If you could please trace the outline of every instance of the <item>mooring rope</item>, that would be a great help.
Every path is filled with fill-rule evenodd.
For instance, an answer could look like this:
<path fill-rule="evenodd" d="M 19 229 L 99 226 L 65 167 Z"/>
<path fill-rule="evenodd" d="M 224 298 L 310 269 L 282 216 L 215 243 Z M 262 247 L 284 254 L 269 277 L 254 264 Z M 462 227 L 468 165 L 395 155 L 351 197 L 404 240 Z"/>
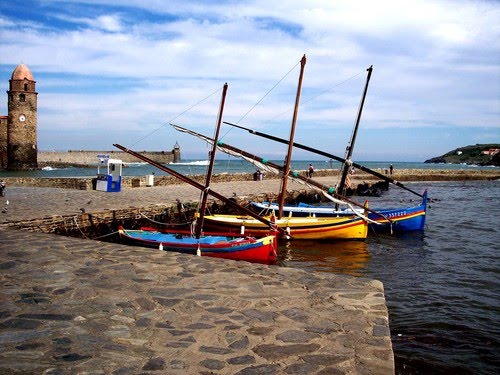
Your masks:
<path fill-rule="evenodd" d="M 118 231 L 117 231 L 107 234 L 97 237 L 93 238 L 93 240 L 97 240 L 108 236 L 114 235 L 120 232 Z"/>
<path fill-rule="evenodd" d="M 181 226 L 186 225 L 191 223 L 187 222 L 183 223 L 165 223 L 154 220 L 147 216 L 141 212 L 139 212 L 139 214 L 148 220 L 156 224 L 167 226 L 168 225 L 176 226 L 174 225 Z"/>
<path fill-rule="evenodd" d="M 76 217 L 73 217 L 73 221 L 77 228 L 79 230 L 83 237 L 89 239 L 89 237 L 83 233 L 83 232 L 80 228 L 76 219 Z"/>

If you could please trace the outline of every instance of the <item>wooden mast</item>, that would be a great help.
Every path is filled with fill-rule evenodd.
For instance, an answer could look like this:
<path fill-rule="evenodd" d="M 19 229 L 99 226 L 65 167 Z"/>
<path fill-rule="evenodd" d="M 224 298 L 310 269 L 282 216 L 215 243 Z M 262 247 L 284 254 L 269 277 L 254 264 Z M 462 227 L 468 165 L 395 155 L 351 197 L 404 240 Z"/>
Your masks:
<path fill-rule="evenodd" d="M 113 146 L 163 171 L 164 171 L 186 183 L 200 190 L 204 190 L 204 185 L 190 178 L 147 157 L 139 153 L 129 149 L 119 144 L 113 144 Z M 263 223 L 271 228 L 275 228 L 279 231 L 283 231 L 268 220 L 249 209 L 236 203 L 236 202 L 213 190 L 208 190 L 207 193 L 212 196 L 220 200 L 234 208 L 250 216 Z"/>
<path fill-rule="evenodd" d="M 367 78 L 364 89 L 361 102 L 358 113 L 354 129 L 352 134 L 351 139 L 346 151 L 345 161 L 343 167 L 341 179 L 339 185 L 337 189 L 341 195 L 345 195 L 346 191 L 346 187 L 345 184 L 348 172 L 352 163 L 351 159 L 356 139 L 361 116 L 371 75 L 372 73 L 373 67 L 372 65 L 367 69 L 368 73 Z"/>
<path fill-rule="evenodd" d="M 198 213 L 199 215 L 197 219 L 195 231 L 195 238 L 199 239 L 201 236 L 203 226 L 206 207 L 207 205 L 208 195 L 215 157 L 222 118 L 226 95 L 228 87 L 228 83 L 224 83 L 223 89 L 217 122 L 216 126 L 216 130 L 214 138 L 213 147 L 210 153 L 210 160 L 205 182 L 205 189 L 203 190 L 202 199 L 201 205 Z"/>
<path fill-rule="evenodd" d="M 395 185 L 408 191 L 422 198 L 423 198 L 423 195 L 405 186 L 401 183 L 369 168 L 359 164 L 355 162 L 352 162 L 352 166 L 356 168 L 361 170 Z M 332 154 L 309 146 L 294 142 L 293 146 L 316 154 L 321 155 L 334 160 L 338 161 L 343 163 L 347 160 Z M 232 123 L 224 121 L 224 123 L 247 131 L 251 134 L 268 139 L 284 144 L 288 144 L 287 140 L 251 129 Z"/>
<path fill-rule="evenodd" d="M 364 205 L 358 203 L 338 194 L 333 188 L 322 184 L 310 178 L 309 178 L 299 174 L 293 177 L 296 178 L 320 189 L 327 193 L 336 197 L 350 204 L 357 206 L 377 215 L 382 217 L 390 222 L 390 219 L 374 210 L 368 208 Z M 217 146 L 225 153 L 224 149 L 228 150 L 236 154 L 239 154 L 243 159 L 247 158 L 275 169 L 281 172 L 283 171 L 283 166 L 278 165 L 259 156 L 255 155 L 231 145 L 218 141 Z M 212 138 L 188 129 L 182 127 L 178 125 L 171 124 L 176 130 L 187 133 L 202 139 L 210 143 L 215 142 Z"/>
<path fill-rule="evenodd" d="M 301 60 L 301 67 L 298 84 L 295 104 L 294 111 L 291 128 L 289 140 L 288 150 L 284 165 L 283 174 L 281 185 L 279 200 L 279 211 L 278 218 L 281 219 L 283 215 L 283 209 L 286 192 L 287 183 L 291 160 L 293 147 L 293 142 L 296 122 L 298 114 L 298 110 L 300 99 L 302 83 L 303 75 L 306 62 L 306 58 L 305 53 Z"/>

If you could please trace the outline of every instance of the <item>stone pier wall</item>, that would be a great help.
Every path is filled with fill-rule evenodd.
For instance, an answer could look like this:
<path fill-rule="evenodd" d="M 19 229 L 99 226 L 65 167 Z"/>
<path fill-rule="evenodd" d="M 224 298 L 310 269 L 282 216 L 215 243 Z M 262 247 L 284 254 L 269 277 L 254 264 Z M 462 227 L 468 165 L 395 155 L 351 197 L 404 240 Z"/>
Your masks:
<path fill-rule="evenodd" d="M 68 189 L 92 190 L 92 177 L 72 178 L 68 177 L 54 178 L 17 177 L 6 177 L 1 179 L 6 183 L 7 187 L 12 186 L 37 187 L 50 187 Z M 253 174 L 240 173 L 242 174 L 224 174 L 214 175 L 212 179 L 212 183 L 232 181 L 253 181 Z M 122 188 L 135 188 L 147 186 L 146 176 L 128 176 L 122 178 Z M 154 186 L 165 186 L 183 183 L 178 179 L 172 176 L 154 176 Z M 202 184 L 205 182 L 205 175 L 196 175 L 188 177 Z"/>
<path fill-rule="evenodd" d="M 400 182 L 417 181 L 456 181 L 479 180 L 496 180 L 500 179 L 500 169 L 488 170 L 425 170 L 409 169 L 407 170 L 400 170 L 395 174 L 388 176 Z M 87 190 L 92 190 L 92 181 L 93 177 L 79 178 L 43 178 L 21 177 L 5 177 L 1 179 L 9 186 L 46 187 Z M 224 173 L 212 175 L 212 183 L 236 181 L 253 181 L 253 174 L 249 173 L 237 173 L 233 174 Z M 146 181 L 146 176 L 124 176 L 122 179 L 122 188 L 135 188 L 147 186 Z M 381 180 L 376 177 L 367 173 L 362 172 L 358 172 L 350 177 L 352 186 L 369 181 L 371 182 Z M 177 184 L 183 184 L 183 182 L 172 176 L 158 176 L 154 175 L 154 186 L 165 186 Z M 333 177 L 328 183 L 333 183 L 339 179 L 340 175 L 339 170 L 318 170 L 314 172 L 314 178 L 321 177 Z M 198 182 L 203 184 L 205 180 L 205 175 L 187 176 Z M 266 174 L 263 180 L 274 180 L 280 178 L 278 175 Z M 305 176 L 306 171 L 299 171 L 299 173 Z"/>
<path fill-rule="evenodd" d="M 98 161 L 97 155 L 109 155 L 110 158 L 115 159 L 119 159 L 126 163 L 141 162 L 140 160 L 127 153 L 120 151 L 88 151 L 70 150 L 68 151 L 42 151 L 38 152 L 38 163 L 43 165 L 52 163 L 59 164 L 82 165 L 97 165 Z M 166 164 L 179 161 L 180 160 L 175 160 L 173 151 L 163 151 L 153 152 L 141 151 L 141 154 L 157 162 Z"/>
<path fill-rule="evenodd" d="M 58 215 L 18 221 L 8 224 L 8 226 L 18 229 L 23 229 L 36 232 L 61 234 L 68 235 L 75 234 L 77 237 L 80 232 L 81 237 L 85 237 L 90 228 L 97 228 L 105 225 L 116 226 L 116 223 L 125 220 L 136 220 L 153 217 L 161 214 L 167 209 L 173 208 L 173 206 L 158 205 L 138 208 L 130 208 L 114 210 L 110 210 L 92 213 L 85 213 L 70 215 Z"/>

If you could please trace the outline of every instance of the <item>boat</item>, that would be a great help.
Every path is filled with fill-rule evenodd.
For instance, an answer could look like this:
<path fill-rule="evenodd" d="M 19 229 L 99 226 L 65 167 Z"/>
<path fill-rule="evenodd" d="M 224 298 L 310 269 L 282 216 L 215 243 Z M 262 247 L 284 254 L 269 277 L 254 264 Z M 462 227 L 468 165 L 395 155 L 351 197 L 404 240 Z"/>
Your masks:
<path fill-rule="evenodd" d="M 398 232 L 409 231 L 423 231 L 425 228 L 425 223 L 427 211 L 427 190 L 422 194 L 411 189 L 399 182 L 383 175 L 379 175 L 388 183 L 393 184 L 420 197 L 422 201 L 419 205 L 407 207 L 387 208 L 378 208 L 368 209 L 369 227 L 377 232 L 383 230 L 393 230 Z M 359 208 L 355 208 L 338 209 L 334 206 L 330 205 L 312 205 L 300 202 L 296 205 L 284 205 L 283 208 L 284 215 L 291 215 L 301 217 L 316 215 L 314 216 L 351 215 L 355 213 L 361 213 L 365 210 Z M 357 203 L 341 195 L 332 187 L 325 186 L 312 179 L 306 178 L 299 174 L 292 176 L 310 186 L 317 187 L 326 195 L 330 194 L 341 199 L 345 203 L 355 205 Z M 244 155 L 242 156 L 246 160 L 255 164 L 260 163 L 258 167 L 272 173 L 279 173 L 282 169 L 264 159 L 251 155 Z M 263 202 L 256 202 L 254 201 L 249 203 L 259 212 L 264 213 L 279 210 L 277 203 Z M 237 156 L 237 151 L 242 152 L 232 146 L 225 144 L 219 144 L 220 148 L 228 149 L 227 153 Z M 367 172 L 379 176 L 378 172 L 372 170 L 366 167 L 362 168 Z M 323 151 L 313 149 L 328 156 L 334 156 Z M 300 145 L 299 148 L 305 149 L 309 146 Z M 281 143 L 286 143 L 286 140 L 278 138 Z M 380 225 L 372 223 L 374 221 Z"/>
<path fill-rule="evenodd" d="M 276 261 L 276 240 L 275 236 L 266 235 L 269 231 L 263 231 L 261 238 L 249 237 L 242 237 L 239 235 L 203 235 L 197 238 L 189 233 L 166 233 L 150 228 L 142 228 L 139 230 L 126 229 L 119 227 L 119 234 L 127 243 L 147 247 L 160 249 L 164 251 L 170 251 L 212 257 L 266 264 L 274 264 Z"/>
<path fill-rule="evenodd" d="M 422 202 L 415 206 L 400 208 L 377 208 L 373 210 L 376 212 L 368 212 L 369 228 L 375 232 L 386 231 L 400 232 L 411 231 L 420 231 L 424 230 L 425 225 L 427 202 L 427 189 L 423 194 Z M 324 205 L 313 205 L 299 202 L 297 205 L 285 205 L 283 208 L 285 214 L 297 217 L 305 217 L 314 216 L 318 217 L 349 216 L 355 214 L 351 208 L 341 209 L 336 208 L 335 205 L 328 206 Z M 262 213 L 271 212 L 278 209 L 277 203 L 263 202 L 256 202 L 254 201 L 250 203 L 258 212 Z M 354 210 L 361 214 L 364 212 L 358 208 Z"/>
<path fill-rule="evenodd" d="M 421 195 L 397 181 L 356 163 L 351 160 L 364 102 L 373 67 L 367 68 L 368 74 L 356 121 L 350 141 L 346 149 L 346 156 L 342 158 L 320 150 L 267 134 L 246 128 L 240 125 L 224 122 L 226 124 L 245 130 L 254 135 L 289 145 L 315 153 L 343 163 L 340 183 L 335 189 L 330 187 L 327 196 L 333 192 L 336 197 L 341 197 L 344 202 L 353 203 L 345 197 L 349 172 L 352 166 L 381 178 L 385 184 L 391 183 L 421 197 L 422 203 L 414 207 L 409 207 L 389 209 L 381 209 L 369 210 L 368 219 L 370 227 L 377 230 L 386 229 L 393 231 L 407 231 L 424 230 L 427 204 L 427 190 Z M 299 216 L 330 216 L 334 215 L 343 216 L 362 212 L 362 210 L 351 207 L 344 209 L 340 209 L 341 202 L 337 201 L 335 206 L 324 207 L 301 204 L 294 206 L 266 202 L 262 203 L 256 202 L 251 202 L 252 206 L 263 212 L 269 212 L 275 210 L 282 209 L 284 214 Z M 312 180 L 308 183 L 317 186 L 321 186 Z"/>
<path fill-rule="evenodd" d="M 284 233 L 279 237 L 283 239 L 304 240 L 362 240 L 366 239 L 368 232 L 368 226 L 365 220 L 353 214 L 346 217 L 287 217 L 277 218 L 272 214 L 264 217 L 270 221 L 274 221 L 277 227 L 283 229 Z M 208 229 L 219 230 L 223 227 L 226 232 L 233 233 L 238 233 L 256 236 L 264 235 L 268 229 L 259 221 L 249 216 L 226 215 L 219 214 L 205 216 L 205 227 Z"/>
<path fill-rule="evenodd" d="M 299 216 L 313 216 L 311 215 L 297 215 L 293 214 L 293 218 L 289 217 L 276 221 L 275 215 L 273 219 L 277 225 L 285 229 L 284 237 L 292 237 L 296 239 L 361 239 L 366 237 L 365 231 L 366 227 L 361 221 L 349 221 L 335 217 L 340 215 L 323 215 L 330 216 L 330 220 L 307 219 Z M 222 227 L 227 231 L 229 223 L 231 233 L 242 233 L 254 235 L 262 234 L 263 227 L 249 217 L 229 215 L 205 215 L 205 226 L 209 229 L 216 230 Z M 283 169 L 283 167 L 256 155 L 219 141 L 216 149 L 231 155 L 242 158 L 256 165 L 261 169 L 278 175 Z M 366 212 L 371 212 L 373 216 L 381 216 L 376 212 L 345 197 L 341 197 L 348 203 L 358 206 L 359 210 L 353 211 L 350 216 L 357 215 L 361 217 L 366 216 Z M 330 188 L 301 175 L 291 174 L 293 178 L 313 186 L 325 192 L 333 193 Z M 215 141 L 209 137 L 175 124 L 171 124 L 175 130 L 195 136 L 213 145 Z M 265 216 L 269 221 L 272 217 L 271 211 L 279 211 L 277 204 L 272 210 L 266 210 Z M 290 216 L 288 212 L 285 205 L 286 216 Z M 349 228 L 348 232 L 345 227 Z"/>
<path fill-rule="evenodd" d="M 361 209 L 356 210 L 352 207 L 352 215 L 364 216 L 364 211 L 370 212 L 375 216 L 380 216 L 386 219 L 388 218 L 376 211 L 371 209 L 335 192 L 333 187 L 324 185 L 314 180 L 293 171 L 290 177 L 298 182 L 320 191 L 324 195 L 331 201 L 341 204 L 346 204 L 351 206 L 356 206 Z M 258 167 L 259 171 L 262 170 L 274 174 L 279 174 L 283 172 L 284 167 L 276 164 L 266 159 L 223 142 L 219 141 L 217 144 L 217 149 L 230 155 L 241 158 Z M 213 139 L 207 136 L 185 128 L 176 124 L 169 124 L 177 131 L 189 134 L 199 138 L 213 145 Z M 272 210 L 267 210 L 268 212 L 279 210 L 278 206 L 274 206 Z M 289 210 L 285 207 L 284 212 L 289 216 Z M 309 215 L 294 215 L 303 217 Z M 265 204 L 267 208 L 268 203 Z"/>
<path fill-rule="evenodd" d="M 281 228 L 280 238 L 287 239 L 344 240 L 353 240 L 366 239 L 368 228 L 366 220 L 362 217 L 354 215 L 350 217 L 337 217 L 319 218 L 309 217 L 305 218 L 291 217 L 283 217 L 283 212 L 281 208 L 284 203 L 287 183 L 290 173 L 290 164 L 293 146 L 293 140 L 298 112 L 303 75 L 306 59 L 305 54 L 301 60 L 301 67 L 293 117 L 292 121 L 288 151 L 283 169 L 280 191 L 280 201 L 279 208 L 276 214 L 264 217 L 275 224 L 277 228 Z M 222 230 L 237 233 L 253 235 L 262 235 L 266 228 L 259 220 L 243 215 L 217 215 L 206 215 L 204 219 L 206 228 L 212 230 Z M 213 139 L 212 144 L 215 145 L 218 143 L 217 139 Z"/>
<path fill-rule="evenodd" d="M 181 232 L 171 233 L 145 228 L 134 230 L 120 228 L 119 235 L 129 242 L 141 246 L 158 248 L 167 251 L 173 251 L 234 260 L 240 260 L 270 264 L 275 263 L 277 254 L 277 242 L 274 224 L 216 192 L 210 189 L 210 183 L 215 157 L 216 147 L 222 116 L 227 89 L 227 82 L 223 89 L 217 124 L 214 146 L 211 153 L 209 166 L 204 184 L 199 183 L 134 151 L 128 149 L 118 144 L 114 144 L 114 146 L 188 183 L 202 191 L 202 197 L 194 228 L 194 233 Z M 203 233 L 203 226 L 208 195 L 212 195 L 249 215 L 259 221 L 267 230 L 262 231 L 261 238 L 257 238 L 233 234 L 227 235 Z"/>
<path fill-rule="evenodd" d="M 360 205 L 343 196 L 338 198 L 345 199 L 344 203 L 358 206 L 359 210 L 352 210 L 351 215 L 343 215 L 344 219 L 340 219 L 334 215 L 322 215 L 330 216 L 330 220 L 305 219 L 304 217 L 313 215 L 291 215 L 296 217 L 291 218 L 285 206 L 286 219 L 276 221 L 275 214 L 273 220 L 280 227 L 285 228 L 284 237 L 292 237 L 296 239 L 361 239 L 366 237 L 365 231 L 366 227 L 361 221 L 356 221 L 354 226 L 352 221 L 346 222 L 345 217 L 357 215 L 361 218 L 366 217 L 366 212 L 370 212 L 375 216 L 381 215 L 364 205 Z M 257 235 L 263 230 L 257 222 L 253 222 L 248 217 L 225 215 L 207 215 L 205 219 L 205 225 L 210 229 L 217 229 L 222 226 L 226 231 L 229 220 L 233 218 L 231 225 L 231 233 L 240 232 Z M 231 145 L 218 141 L 216 149 L 231 155 L 242 158 L 252 163 L 261 169 L 277 175 L 283 171 L 284 167 Z M 332 189 L 301 175 L 292 173 L 292 178 L 317 188 L 324 192 L 334 193 Z M 213 145 L 215 140 L 207 136 L 174 124 L 169 124 L 178 131 L 195 136 Z M 272 210 L 266 210 L 264 216 L 271 221 L 272 211 L 278 212 L 279 208 L 276 204 Z"/>

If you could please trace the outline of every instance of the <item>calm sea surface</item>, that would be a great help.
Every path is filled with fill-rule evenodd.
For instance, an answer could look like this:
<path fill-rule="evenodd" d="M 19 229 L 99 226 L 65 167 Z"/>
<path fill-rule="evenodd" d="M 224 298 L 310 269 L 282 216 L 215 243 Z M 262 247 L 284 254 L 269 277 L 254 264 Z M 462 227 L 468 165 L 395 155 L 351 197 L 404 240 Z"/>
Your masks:
<path fill-rule="evenodd" d="M 422 191 L 427 188 L 432 201 L 429 206 L 425 232 L 395 236 L 387 235 L 371 236 L 364 242 L 325 244 L 292 242 L 281 248 L 281 265 L 299 268 L 314 272 L 331 272 L 378 279 L 384 283 L 386 300 L 388 305 L 393 346 L 398 374 L 500 374 L 500 181 L 415 183 L 410 185 L 413 190 Z M 370 207 L 409 206 L 419 201 L 417 197 L 399 188 L 392 188 L 380 198 L 370 198 Z"/>
<path fill-rule="evenodd" d="M 371 235 L 365 242 L 344 242 L 334 243 L 294 242 L 281 246 L 279 266 L 300 268 L 310 272 L 330 272 L 377 279 L 383 281 L 389 314 L 397 374 L 500 374 L 500 330 L 500 181 L 468 181 L 470 182 L 404 183 L 414 190 L 423 192 L 427 187 L 431 201 L 429 206 L 425 232 L 395 236 L 387 235 Z M 419 202 L 419 198 L 399 188 L 392 187 L 381 198 L 370 198 L 370 208 L 410 206 Z M 89 169 L 69 168 L 31 172 L 0 172 L 0 177 L 27 175 L 39 177 L 53 177 L 94 176 L 96 171 Z M 215 173 L 255 172 L 255 168 L 247 162 L 232 160 L 219 160 L 215 167 Z M 396 169 L 410 168 L 425 169 L 478 169 L 479 167 L 414 163 L 392 163 Z M 170 165 L 183 174 L 204 174 L 206 169 L 205 162 L 189 161 L 180 165 Z M 124 168 L 123 174 L 131 176 L 147 175 L 154 171 L 158 176 L 164 173 L 144 164 L 134 164 Z M 387 169 L 390 163 L 367 163 L 362 164 L 373 169 Z M 310 161 L 292 162 L 292 169 L 305 170 Z M 331 163 L 317 160 L 311 162 L 318 169 L 328 169 Z M 339 164 L 332 163 L 333 168 L 338 168 Z"/>
<path fill-rule="evenodd" d="M 5 177 L 84 177 L 95 176 L 97 172 L 97 163 L 94 167 L 86 168 L 66 168 L 58 169 L 49 167 L 43 170 L 35 171 L 0 171 L 0 178 Z M 450 164 L 427 164 L 419 162 L 357 162 L 364 166 L 381 172 L 383 170 L 388 169 L 392 163 L 395 169 L 448 169 L 452 170 L 465 169 L 474 169 L 472 170 L 484 169 L 489 170 L 496 167 L 484 167 Z M 232 157 L 228 159 L 217 159 L 214 168 L 214 174 L 223 173 L 252 173 L 256 171 L 255 167 L 247 161 L 236 159 Z M 206 174 L 208 160 L 188 160 L 182 163 L 168 164 L 167 166 L 176 171 L 186 175 Z M 123 169 L 123 176 L 143 176 L 154 172 L 157 176 L 166 175 L 166 173 L 155 168 L 146 163 L 126 163 Z M 304 160 L 300 161 L 292 161 L 291 166 L 292 170 L 307 170 L 310 162 L 317 169 L 340 169 L 341 164 L 334 161 L 332 162 L 324 160 Z M 273 160 L 274 164 L 283 165 L 283 160 Z M 101 173 L 107 172 L 101 168 Z"/>

